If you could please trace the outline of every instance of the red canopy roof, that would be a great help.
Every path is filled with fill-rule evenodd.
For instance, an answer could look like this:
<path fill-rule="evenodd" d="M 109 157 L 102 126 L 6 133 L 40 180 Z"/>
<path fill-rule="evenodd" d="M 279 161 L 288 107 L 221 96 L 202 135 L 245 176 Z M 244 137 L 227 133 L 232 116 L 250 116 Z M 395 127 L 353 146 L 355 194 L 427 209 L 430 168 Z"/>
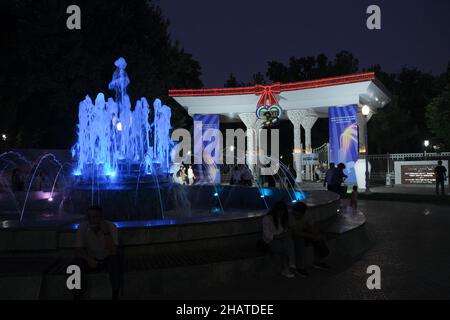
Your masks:
<path fill-rule="evenodd" d="M 366 73 L 327 78 L 309 81 L 305 81 L 281 84 L 282 83 L 277 83 L 270 85 L 259 85 L 243 87 L 229 88 L 190 89 L 179 89 L 169 90 L 169 97 L 202 96 L 214 96 L 237 95 L 241 95 L 252 94 L 259 95 L 264 91 L 269 89 L 275 92 L 280 92 L 291 91 L 322 87 L 353 83 L 358 82 L 371 81 L 376 79 L 374 71 Z"/>

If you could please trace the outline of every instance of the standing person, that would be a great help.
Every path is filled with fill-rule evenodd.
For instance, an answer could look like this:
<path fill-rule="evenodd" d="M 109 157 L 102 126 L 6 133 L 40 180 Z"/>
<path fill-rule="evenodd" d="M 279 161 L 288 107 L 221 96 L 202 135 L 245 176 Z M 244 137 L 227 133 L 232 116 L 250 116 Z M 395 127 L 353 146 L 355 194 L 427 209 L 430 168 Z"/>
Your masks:
<path fill-rule="evenodd" d="M 177 174 L 178 179 L 180 184 L 185 185 L 186 183 L 186 174 L 185 167 L 182 165 L 179 170 Z"/>
<path fill-rule="evenodd" d="M 355 184 L 352 189 L 353 190 L 351 196 L 350 203 L 350 207 L 356 210 L 357 208 L 358 194 L 357 187 Z"/>
<path fill-rule="evenodd" d="M 271 250 L 273 252 L 280 255 L 282 259 L 282 267 L 281 274 L 287 278 L 291 278 L 295 277 L 296 267 L 296 258 L 292 234 L 289 228 L 289 213 L 286 204 L 281 201 L 276 203 L 262 219 L 262 239 L 268 246 Z"/>
<path fill-rule="evenodd" d="M 241 171 L 237 165 L 235 165 L 231 171 L 230 185 L 232 185 L 239 184 L 241 179 Z"/>
<path fill-rule="evenodd" d="M 326 172 L 326 173 L 323 185 L 324 187 L 326 186 L 328 191 L 334 191 L 332 190 L 333 186 L 333 182 L 335 171 L 336 173 L 335 163 L 331 162 L 329 165 L 329 169 Z"/>
<path fill-rule="evenodd" d="M 181 167 L 180 167 L 174 176 L 174 182 L 178 183 L 179 184 L 183 183 L 181 181 Z"/>
<path fill-rule="evenodd" d="M 13 191 L 24 191 L 25 185 L 22 173 L 20 169 L 19 168 L 15 168 L 12 172 L 11 181 Z"/>
<path fill-rule="evenodd" d="M 440 159 L 438 162 L 438 166 L 436 166 L 434 170 L 436 182 L 436 194 L 439 195 L 439 185 L 441 188 L 441 194 L 444 195 L 445 195 L 445 190 L 444 183 L 446 179 L 446 177 L 447 169 L 442 165 L 442 161 Z"/>
<path fill-rule="evenodd" d="M 318 164 L 315 168 L 314 177 L 315 175 L 315 179 L 317 182 L 321 182 L 320 181 L 321 170 L 319 165 Z"/>
<path fill-rule="evenodd" d="M 38 191 L 44 191 L 43 188 L 45 181 L 45 176 L 43 172 L 44 171 L 40 171 L 38 175 L 38 180 L 37 178 L 38 184 Z"/>
<path fill-rule="evenodd" d="M 19 170 L 16 168 L 15 167 L 12 171 L 11 176 L 11 182 L 12 190 L 15 191 L 19 191 Z"/>
<path fill-rule="evenodd" d="M 112 299 L 118 299 L 121 279 L 120 270 L 120 262 L 117 250 L 118 242 L 118 232 L 116 226 L 111 222 L 104 219 L 102 208 L 98 206 L 92 206 L 87 209 L 87 221 L 82 222 L 79 226 L 76 233 L 76 257 L 71 264 L 76 265 L 81 269 L 82 276 L 85 272 L 106 270 L 109 274 L 110 281 L 112 289 Z M 82 280 L 82 286 L 80 290 L 74 289 L 74 297 L 79 299 L 85 286 Z"/>
<path fill-rule="evenodd" d="M 244 166 L 243 170 L 242 171 L 241 180 L 241 184 L 245 185 L 246 186 L 252 186 L 253 182 L 252 184 L 253 175 L 251 171 L 248 167 Z"/>
<path fill-rule="evenodd" d="M 194 172 L 192 166 L 193 165 L 189 165 L 187 173 L 188 180 L 188 184 L 191 185 L 195 184 L 194 183 L 194 179 L 196 178 L 194 174 Z"/>
<path fill-rule="evenodd" d="M 347 177 L 348 176 L 344 173 L 345 167 L 346 169 L 345 164 L 341 163 L 339 163 L 335 172 L 333 176 L 333 180 L 332 183 L 334 191 L 335 192 L 342 196 L 342 195 L 346 193 L 347 189 L 347 187 L 342 185 Z"/>

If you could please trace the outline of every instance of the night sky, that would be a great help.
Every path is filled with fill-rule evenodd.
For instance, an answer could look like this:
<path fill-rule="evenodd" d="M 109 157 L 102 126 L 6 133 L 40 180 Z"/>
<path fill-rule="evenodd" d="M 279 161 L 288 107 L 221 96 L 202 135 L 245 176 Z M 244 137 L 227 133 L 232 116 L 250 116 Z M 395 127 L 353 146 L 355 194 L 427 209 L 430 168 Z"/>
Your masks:
<path fill-rule="evenodd" d="M 403 66 L 412 66 L 437 74 L 444 72 L 450 59 L 450 1 L 446 0 L 411 1 L 399 0 L 378 0 L 374 1 L 358 0 L 332 1 L 268 0 L 192 0 L 188 1 L 172 0 L 155 0 L 171 23 L 170 29 L 173 39 L 180 41 L 181 45 L 201 63 L 205 87 L 221 87 L 232 71 L 239 81 L 250 81 L 253 74 L 259 71 L 265 72 L 267 68 L 267 61 L 274 60 L 286 63 L 291 55 L 298 57 L 323 53 L 332 58 L 338 51 L 347 50 L 359 59 L 361 69 L 378 63 L 385 71 L 396 72 Z M 382 30 L 371 31 L 366 28 L 366 7 L 374 3 L 381 7 Z"/>

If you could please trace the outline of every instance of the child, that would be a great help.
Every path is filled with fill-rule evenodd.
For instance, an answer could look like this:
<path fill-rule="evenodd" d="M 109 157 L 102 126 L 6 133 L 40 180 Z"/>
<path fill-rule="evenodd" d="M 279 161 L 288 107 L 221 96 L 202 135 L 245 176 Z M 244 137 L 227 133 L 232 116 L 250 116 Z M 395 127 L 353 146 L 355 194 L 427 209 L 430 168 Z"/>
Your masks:
<path fill-rule="evenodd" d="M 357 209 L 357 204 L 358 196 L 357 187 L 355 184 L 352 189 L 353 190 L 351 195 L 350 204 L 351 208 L 356 209 Z"/>

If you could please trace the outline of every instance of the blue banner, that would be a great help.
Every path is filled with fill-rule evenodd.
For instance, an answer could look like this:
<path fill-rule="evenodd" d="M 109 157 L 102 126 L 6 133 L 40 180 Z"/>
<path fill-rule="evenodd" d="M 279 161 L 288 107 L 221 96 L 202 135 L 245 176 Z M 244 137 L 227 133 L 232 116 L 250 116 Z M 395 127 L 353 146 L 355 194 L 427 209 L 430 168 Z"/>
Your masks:
<path fill-rule="evenodd" d="M 348 105 L 350 106 L 334 107 L 329 107 L 329 124 L 330 146 L 330 162 L 334 162 L 337 166 L 338 163 L 344 163 L 346 167 L 345 173 L 348 177 L 345 182 L 352 183 L 356 183 L 355 164 L 358 159 L 358 124 L 357 105 Z"/>
<path fill-rule="evenodd" d="M 209 114 L 205 115 L 199 114 L 194 114 L 194 153 L 195 157 L 194 161 L 196 170 L 197 183 L 220 183 L 220 169 L 218 165 L 218 151 L 220 150 L 221 146 L 220 140 L 218 136 L 219 133 L 220 119 L 218 114 Z"/>

